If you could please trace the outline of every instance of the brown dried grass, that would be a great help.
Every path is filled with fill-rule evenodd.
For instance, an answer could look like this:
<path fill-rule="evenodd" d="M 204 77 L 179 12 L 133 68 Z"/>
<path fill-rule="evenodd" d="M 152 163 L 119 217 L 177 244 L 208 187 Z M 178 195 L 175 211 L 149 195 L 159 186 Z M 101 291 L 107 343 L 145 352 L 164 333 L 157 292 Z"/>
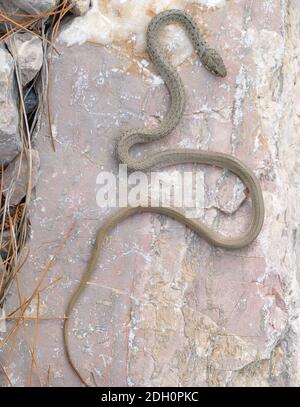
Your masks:
<path fill-rule="evenodd" d="M 15 69 L 19 100 L 20 134 L 22 145 L 21 155 L 26 157 L 28 165 L 27 193 L 25 201 L 16 207 L 10 204 L 9 193 L 3 194 L 3 189 L 5 173 L 4 165 L 0 168 L 0 256 L 4 251 L 6 255 L 0 270 L 0 311 L 3 306 L 12 284 L 15 283 L 17 289 L 19 304 L 17 308 L 6 316 L 6 321 L 15 324 L 0 342 L 0 351 L 6 345 L 8 349 L 5 365 L 0 361 L 0 369 L 7 384 L 12 386 L 9 376 L 10 365 L 13 357 L 19 332 L 23 327 L 23 333 L 31 358 L 31 365 L 29 369 L 28 386 L 32 386 L 34 374 L 40 386 L 49 386 L 51 367 L 49 366 L 45 380 L 42 377 L 36 358 L 36 352 L 38 340 L 38 327 L 41 319 L 57 319 L 54 317 L 40 318 L 40 300 L 43 292 L 48 288 L 59 281 L 59 278 L 49 285 L 41 288 L 43 281 L 60 253 L 71 233 L 74 225 L 69 229 L 59 247 L 44 267 L 31 295 L 27 298 L 22 294 L 19 282 L 19 273 L 27 259 L 29 253 L 25 253 L 25 246 L 29 232 L 28 208 L 31 200 L 32 180 L 32 138 L 34 133 L 38 128 L 41 116 L 45 110 L 45 106 L 48 105 L 48 112 L 49 123 L 51 123 L 50 96 L 49 90 L 51 65 L 53 52 L 58 52 L 55 47 L 55 43 L 63 17 L 70 11 L 68 0 L 62 0 L 57 7 L 45 13 L 33 14 L 24 14 L 20 13 L 12 14 L 0 11 L 0 23 L 5 26 L 6 30 L 0 37 L 0 42 L 9 41 L 13 44 L 14 34 L 22 32 L 29 32 L 41 39 L 44 51 L 44 58 L 42 70 L 32 84 L 38 91 L 39 103 L 33 117 L 29 118 L 26 113 L 25 104 L 25 97 L 20 78 L 20 68 L 15 60 Z M 26 311 L 34 299 L 38 303 L 36 317 L 26 317 Z M 31 340 L 28 328 L 24 321 L 33 321 L 33 339 Z M 51 138 L 53 149 L 55 149 L 55 144 L 50 125 Z M 14 184 L 9 187 L 13 190 Z"/>

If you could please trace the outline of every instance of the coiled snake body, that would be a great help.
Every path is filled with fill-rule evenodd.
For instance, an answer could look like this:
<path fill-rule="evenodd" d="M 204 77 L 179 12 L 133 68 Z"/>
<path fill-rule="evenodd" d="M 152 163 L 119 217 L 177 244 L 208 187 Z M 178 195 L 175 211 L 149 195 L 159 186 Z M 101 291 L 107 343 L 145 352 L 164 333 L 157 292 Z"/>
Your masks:
<path fill-rule="evenodd" d="M 226 238 L 207 227 L 204 223 L 186 218 L 183 213 L 175 209 L 167 207 L 139 207 L 122 209 L 110 217 L 98 231 L 90 260 L 79 284 L 68 303 L 64 325 L 64 341 L 67 358 L 72 368 L 83 384 L 87 385 L 74 363 L 71 356 L 68 343 L 68 325 L 70 316 L 74 307 L 96 267 L 98 258 L 106 237 L 110 230 L 123 220 L 137 213 L 150 212 L 165 215 L 176 220 L 190 228 L 213 245 L 228 249 L 237 249 L 249 245 L 258 235 L 262 227 L 264 218 L 264 207 L 261 189 L 258 180 L 249 168 L 240 161 L 232 156 L 222 153 L 191 149 L 173 149 L 159 152 L 138 160 L 130 157 L 130 149 L 135 145 L 155 141 L 167 135 L 177 126 L 183 115 L 185 104 L 185 93 L 183 84 L 176 70 L 171 64 L 159 44 L 158 36 L 163 27 L 171 23 L 180 23 L 185 29 L 204 67 L 213 74 L 220 77 L 225 77 L 227 73 L 222 59 L 218 53 L 209 47 L 203 39 L 193 19 L 185 12 L 178 10 L 170 10 L 161 13 L 154 17 L 148 26 L 147 35 L 147 50 L 150 57 L 169 90 L 171 102 L 170 108 L 166 116 L 160 125 L 153 129 L 134 129 L 124 132 L 117 145 L 117 154 L 120 162 L 125 163 L 131 170 L 145 170 L 153 168 L 159 168 L 177 164 L 192 163 L 211 165 L 229 170 L 241 179 L 248 190 L 252 201 L 252 215 L 250 223 L 245 232 L 239 236 Z"/>

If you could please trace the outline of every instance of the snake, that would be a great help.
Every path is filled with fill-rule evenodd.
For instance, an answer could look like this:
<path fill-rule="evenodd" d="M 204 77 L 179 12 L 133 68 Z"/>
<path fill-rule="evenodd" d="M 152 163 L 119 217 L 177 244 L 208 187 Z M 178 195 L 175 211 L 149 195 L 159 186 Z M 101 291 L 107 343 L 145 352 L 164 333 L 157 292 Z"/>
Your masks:
<path fill-rule="evenodd" d="M 128 169 L 143 171 L 181 164 L 191 163 L 212 166 L 227 170 L 238 176 L 247 189 L 248 195 L 251 199 L 251 219 L 245 231 L 238 236 L 225 236 L 209 228 L 205 223 L 186 217 L 179 209 L 168 207 L 146 207 L 140 206 L 122 208 L 108 218 L 98 230 L 95 241 L 89 261 L 78 285 L 71 297 L 66 309 L 63 330 L 63 337 L 66 356 L 70 366 L 83 384 L 88 387 L 87 381 L 82 376 L 74 361 L 70 351 L 68 329 L 70 318 L 75 306 L 97 266 L 99 256 L 105 244 L 106 237 L 115 226 L 131 216 L 144 212 L 160 214 L 176 220 L 190 229 L 214 246 L 226 249 L 239 249 L 251 244 L 258 236 L 263 225 L 264 217 L 264 205 L 261 187 L 259 181 L 250 168 L 234 156 L 223 153 L 203 150 L 175 148 L 157 152 L 139 159 L 131 157 L 130 151 L 133 146 L 158 140 L 170 134 L 179 123 L 184 113 L 186 97 L 183 83 L 176 68 L 172 65 L 166 52 L 160 44 L 159 36 L 163 28 L 170 24 L 180 24 L 183 28 L 191 41 L 204 68 L 217 77 L 226 78 L 227 71 L 221 56 L 207 44 L 192 17 L 184 11 L 174 9 L 161 12 L 153 17 L 148 26 L 146 38 L 146 48 L 150 58 L 168 89 L 170 96 L 170 108 L 161 123 L 153 128 L 137 128 L 124 131 L 116 144 L 116 152 L 119 162 L 127 165 Z"/>

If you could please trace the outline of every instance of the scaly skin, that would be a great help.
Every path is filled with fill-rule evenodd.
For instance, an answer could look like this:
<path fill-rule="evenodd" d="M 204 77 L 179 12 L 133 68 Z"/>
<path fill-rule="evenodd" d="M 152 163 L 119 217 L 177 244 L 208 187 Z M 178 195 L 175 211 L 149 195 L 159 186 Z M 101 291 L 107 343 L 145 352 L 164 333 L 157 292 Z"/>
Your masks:
<path fill-rule="evenodd" d="M 198 30 L 192 18 L 184 12 L 179 10 L 171 10 L 158 14 L 150 23 L 147 32 L 147 50 L 150 57 L 169 90 L 171 101 L 171 107 L 165 118 L 159 126 L 153 129 L 134 129 L 124 132 L 117 145 L 117 153 L 120 162 L 127 164 L 131 170 L 146 170 L 152 168 L 160 168 L 176 164 L 193 163 L 211 165 L 230 170 L 241 179 L 247 188 L 252 201 L 252 218 L 250 224 L 245 232 L 239 236 L 226 238 L 208 227 L 203 223 L 186 218 L 183 213 L 173 208 L 149 207 L 125 208 L 110 217 L 98 231 L 91 257 L 78 287 L 72 296 L 67 307 L 64 325 L 64 340 L 67 357 L 71 367 L 84 385 L 88 386 L 73 362 L 68 345 L 68 323 L 74 307 L 96 267 L 99 256 L 107 235 L 114 227 L 125 219 L 138 213 L 149 212 L 161 214 L 172 218 L 187 226 L 214 246 L 230 249 L 238 249 L 249 245 L 258 235 L 262 227 L 264 218 L 264 206 L 260 184 L 250 169 L 239 160 L 229 155 L 221 153 L 190 149 L 173 149 L 156 153 L 138 160 L 130 157 L 129 150 L 136 144 L 151 142 L 159 139 L 167 135 L 177 126 L 183 115 L 185 104 L 185 94 L 182 82 L 175 68 L 173 68 L 159 44 L 158 37 L 159 33 L 164 26 L 171 23 L 179 23 L 184 27 L 204 67 L 213 74 L 220 77 L 226 77 L 226 69 L 220 55 L 214 50 L 208 47 Z"/>

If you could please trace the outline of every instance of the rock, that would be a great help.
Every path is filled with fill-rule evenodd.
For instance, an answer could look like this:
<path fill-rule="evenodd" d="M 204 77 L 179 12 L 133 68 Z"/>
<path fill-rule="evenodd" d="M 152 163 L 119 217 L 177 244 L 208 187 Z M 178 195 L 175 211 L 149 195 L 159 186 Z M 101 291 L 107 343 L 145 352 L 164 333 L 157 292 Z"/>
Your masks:
<path fill-rule="evenodd" d="M 8 166 L 5 170 L 4 177 L 4 190 L 3 192 L 5 197 L 9 192 L 9 201 L 10 205 L 17 205 L 25 196 L 27 192 L 28 178 L 28 161 L 24 153 L 21 160 L 21 154 L 12 162 Z M 32 168 L 31 183 L 32 189 L 36 186 L 38 179 L 40 162 L 38 150 L 31 150 L 32 158 Z"/>
<path fill-rule="evenodd" d="M 23 86 L 29 83 L 37 74 L 40 70 L 42 66 L 43 62 L 43 50 L 42 43 L 41 39 L 34 35 L 30 33 L 26 32 L 27 33 L 17 33 L 6 42 L 10 51 L 19 65 L 21 72 L 21 77 Z"/>
<path fill-rule="evenodd" d="M 60 0 L 11 0 L 12 3 L 17 7 L 27 12 L 32 14 L 34 13 L 38 13 L 45 12 L 58 5 L 59 1 Z"/>
<path fill-rule="evenodd" d="M 91 1 L 89 0 L 69 0 L 69 4 L 71 4 L 73 5 L 71 11 L 74 14 L 78 16 L 82 15 L 86 13 L 90 7 Z"/>
<path fill-rule="evenodd" d="M 19 8 L 10 2 L 9 2 L 6 0 L 0 0 L 0 8 L 1 12 L 2 10 L 8 13 L 12 13 L 12 14 L 17 12 L 18 10 L 19 12 Z"/>
<path fill-rule="evenodd" d="M 216 78 L 205 71 L 195 56 L 182 63 L 178 69 L 187 93 L 187 104 L 184 118 L 176 130 L 166 139 L 143 148 L 137 147 L 135 153 L 176 147 L 205 149 L 233 154 L 254 170 L 261 182 L 266 206 L 266 217 L 263 231 L 253 244 L 241 250 L 224 250 L 213 247 L 184 226 L 162 216 L 143 214 L 127 220 L 110 233 L 93 275 L 70 320 L 70 351 L 80 372 L 92 385 L 105 386 L 202 386 L 267 385 L 300 386 L 299 357 L 300 320 L 299 316 L 300 216 L 300 176 L 299 131 L 300 127 L 299 0 L 221 1 L 201 0 L 201 4 L 224 4 L 218 8 L 190 7 L 198 25 L 207 26 L 206 39 L 221 52 L 228 69 L 227 79 Z M 41 153 L 41 173 L 31 210 L 32 238 L 29 248 L 30 255 L 20 274 L 20 289 L 24 296 L 30 294 L 50 257 L 56 260 L 48 273 L 45 285 L 64 277 L 40 294 L 49 309 L 48 317 L 63 317 L 66 305 L 86 266 L 97 230 L 113 209 L 99 208 L 96 203 L 97 177 L 102 170 L 117 175 L 119 167 L 114 155 L 115 143 L 122 129 L 142 126 L 152 118 L 156 120 L 165 115 L 169 101 L 165 86 L 155 79 L 156 70 L 145 55 L 145 60 L 132 56 L 131 49 L 124 46 L 120 54 L 116 50 L 90 44 L 68 48 L 58 43 L 60 55 L 54 59 L 50 89 L 53 133 L 57 140 L 55 154 L 51 146 L 46 117 L 36 140 L 35 148 Z M 205 223 L 228 236 L 237 236 L 245 227 L 250 211 L 250 201 L 242 203 L 240 182 L 211 166 L 200 166 L 205 182 Z M 42 383 L 46 382 L 46 373 L 51 363 L 50 386 L 80 386 L 79 381 L 65 361 L 61 324 L 45 320 L 39 327 L 39 338 L 36 360 L 42 374 Z M 3 365 L 9 367 L 16 387 L 28 384 L 28 370 L 32 363 L 27 337 L 18 336 L 13 366 L 9 362 L 9 344 L 0 357 Z M 55 257 L 63 236 L 74 221 L 75 229 L 63 250 Z M 18 305 L 18 293 L 15 289 L 7 302 L 7 309 L 14 310 Z"/>
<path fill-rule="evenodd" d="M 5 0 L 0 0 L 0 11 L 3 11 L 11 16 L 13 16 L 13 19 L 19 22 L 23 19 L 25 18 L 20 16 L 15 15 L 21 12 L 24 14 L 21 10 L 9 1 Z M 0 25 L 0 32 L 3 33 L 15 26 L 14 25 L 9 23 L 10 22 L 3 23 L 5 22 L 1 22 Z"/>
<path fill-rule="evenodd" d="M 5 333 L 7 331 L 6 324 L 6 316 L 4 306 L 2 309 L 0 306 L 0 333 Z M 0 272 L 0 278 L 1 276 L 1 270 Z"/>
<path fill-rule="evenodd" d="M 3 44 L 0 44 L 0 163 L 7 163 L 16 157 L 21 148 L 21 143 L 19 135 L 19 114 L 17 106 L 17 98 L 16 85 L 14 75 L 14 62 L 12 57 Z"/>
<path fill-rule="evenodd" d="M 28 114 L 32 113 L 37 106 L 38 104 L 38 100 L 39 100 L 36 92 L 33 86 L 31 88 L 24 91 L 24 98 L 26 113 Z"/>

